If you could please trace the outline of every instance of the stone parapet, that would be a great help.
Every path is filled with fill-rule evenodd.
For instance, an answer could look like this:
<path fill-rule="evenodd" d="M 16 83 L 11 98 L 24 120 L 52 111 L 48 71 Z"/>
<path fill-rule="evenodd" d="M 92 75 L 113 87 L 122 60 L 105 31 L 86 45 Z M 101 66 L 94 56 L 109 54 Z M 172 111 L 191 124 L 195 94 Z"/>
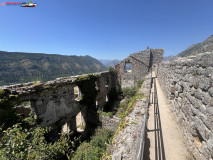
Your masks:
<path fill-rule="evenodd" d="M 162 87 L 166 95 L 170 101 L 172 108 L 176 116 L 179 123 L 181 124 L 183 133 L 185 137 L 187 145 L 189 149 L 193 155 L 195 159 L 200 159 L 204 160 L 209 159 L 213 157 L 213 52 L 205 52 L 207 53 L 202 53 L 195 56 L 191 56 L 184 58 L 178 58 L 174 60 L 160 63 L 157 76 Z"/>

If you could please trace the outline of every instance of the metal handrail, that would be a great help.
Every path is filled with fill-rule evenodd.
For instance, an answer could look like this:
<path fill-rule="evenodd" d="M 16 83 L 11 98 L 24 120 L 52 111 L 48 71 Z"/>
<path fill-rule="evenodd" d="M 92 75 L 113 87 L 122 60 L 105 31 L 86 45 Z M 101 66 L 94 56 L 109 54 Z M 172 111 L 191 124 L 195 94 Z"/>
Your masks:
<path fill-rule="evenodd" d="M 154 104 L 154 122 L 155 130 L 154 128 L 155 134 L 155 159 L 158 160 L 166 160 L 165 155 L 164 145 L 163 141 L 162 128 L 160 118 L 159 108 L 158 101 L 157 89 L 156 85 L 156 81 L 154 77 L 153 78 L 151 73 L 151 81 L 150 88 L 149 92 L 148 101 L 146 112 L 143 121 L 144 121 L 143 126 L 141 129 L 141 132 L 139 140 L 138 148 L 135 160 L 143 160 L 144 152 L 145 141 L 145 137 L 147 130 L 148 112 L 148 108 L 150 105 L 150 99 L 152 84 L 154 84 L 154 93 L 152 97 L 153 100 L 153 96 L 154 98 L 154 102 L 152 101 Z"/>
<path fill-rule="evenodd" d="M 144 150 L 145 142 L 145 138 L 147 126 L 148 116 L 148 108 L 150 105 L 150 98 L 152 85 L 153 81 L 152 76 L 152 71 L 151 73 L 151 78 L 149 94 L 148 98 L 148 102 L 146 107 L 146 111 L 144 117 L 144 119 L 142 121 L 144 122 L 140 132 L 141 133 L 140 136 L 138 145 L 138 149 L 136 153 L 136 157 L 135 160 L 143 160 Z"/>

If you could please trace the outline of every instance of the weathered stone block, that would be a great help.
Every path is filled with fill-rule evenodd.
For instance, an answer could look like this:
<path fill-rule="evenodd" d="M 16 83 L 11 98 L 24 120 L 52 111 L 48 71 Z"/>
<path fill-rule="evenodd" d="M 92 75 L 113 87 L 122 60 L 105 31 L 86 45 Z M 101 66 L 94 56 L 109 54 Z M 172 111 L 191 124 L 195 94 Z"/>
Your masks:
<path fill-rule="evenodd" d="M 206 111 L 208 113 L 212 115 L 213 117 L 213 107 L 208 107 Z"/>
<path fill-rule="evenodd" d="M 211 96 L 212 98 L 213 96 L 213 87 L 211 87 L 208 91 Z M 212 85 L 213 85 L 213 84 L 212 83 Z"/>
<path fill-rule="evenodd" d="M 202 100 L 203 94 L 202 95 L 202 90 L 199 88 L 198 88 L 195 93 L 195 97 L 200 100 Z"/>
<path fill-rule="evenodd" d="M 180 85 L 176 84 L 175 87 L 176 91 L 180 92 L 179 93 L 183 92 L 182 87 Z"/>
<path fill-rule="evenodd" d="M 174 85 L 170 85 L 171 89 L 171 94 L 175 94 L 175 86 Z"/>
<path fill-rule="evenodd" d="M 199 79 L 195 77 L 194 76 L 193 82 L 193 86 L 197 89 L 199 86 Z"/>
<path fill-rule="evenodd" d="M 178 97 L 179 96 L 178 91 L 175 91 L 175 97 Z"/>
<path fill-rule="evenodd" d="M 213 139 L 211 137 L 207 142 L 208 149 L 209 149 L 212 156 L 213 156 Z"/>
<path fill-rule="evenodd" d="M 200 79 L 199 83 L 199 87 L 204 90 L 208 90 L 208 89 L 210 86 L 210 80 L 207 78 L 204 77 Z"/>
<path fill-rule="evenodd" d="M 202 100 L 202 102 L 206 105 L 211 103 L 212 97 L 207 93 L 203 93 Z"/>
<path fill-rule="evenodd" d="M 194 96 L 196 90 L 193 86 L 190 90 L 191 95 Z"/>

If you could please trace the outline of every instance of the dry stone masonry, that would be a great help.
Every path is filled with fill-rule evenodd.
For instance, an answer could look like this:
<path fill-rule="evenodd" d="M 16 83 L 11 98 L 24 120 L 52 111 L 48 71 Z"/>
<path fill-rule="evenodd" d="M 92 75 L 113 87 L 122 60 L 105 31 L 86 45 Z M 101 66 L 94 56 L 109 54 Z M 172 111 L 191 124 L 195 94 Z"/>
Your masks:
<path fill-rule="evenodd" d="M 116 132 L 116 131 L 118 128 L 119 122 L 120 120 L 121 119 L 115 116 L 111 117 L 107 116 L 100 116 L 101 124 L 102 122 L 102 127 L 105 129 L 111 130 L 115 132 Z"/>
<path fill-rule="evenodd" d="M 213 156 L 213 52 L 206 52 L 195 56 L 191 56 L 186 58 L 179 58 L 175 60 L 171 61 L 162 62 L 158 69 L 158 76 L 159 81 L 171 103 L 173 111 L 178 119 L 178 121 L 181 125 L 189 149 L 193 155 L 195 159 L 210 160 Z"/>

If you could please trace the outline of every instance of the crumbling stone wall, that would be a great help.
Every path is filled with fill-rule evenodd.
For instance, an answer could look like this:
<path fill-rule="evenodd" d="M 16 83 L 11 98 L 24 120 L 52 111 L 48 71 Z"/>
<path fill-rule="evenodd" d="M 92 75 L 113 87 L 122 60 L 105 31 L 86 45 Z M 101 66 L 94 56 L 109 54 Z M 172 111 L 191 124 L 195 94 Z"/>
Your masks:
<path fill-rule="evenodd" d="M 116 132 L 117 128 L 118 129 L 120 118 L 119 118 L 115 116 L 111 117 L 107 116 L 102 116 L 104 115 L 100 116 L 101 124 L 102 122 L 102 127 L 105 129 L 111 130 L 115 132 Z"/>
<path fill-rule="evenodd" d="M 121 83 L 120 76 L 120 64 L 116 64 L 115 66 L 115 70 L 117 73 L 118 81 L 119 85 Z"/>
<path fill-rule="evenodd" d="M 120 124 L 121 125 L 116 132 L 116 133 L 113 139 L 113 145 L 112 143 L 110 147 L 108 147 L 108 154 L 111 154 L 111 159 L 114 160 L 130 160 L 137 159 L 138 155 L 140 155 L 143 148 L 143 144 L 145 143 L 145 139 L 144 135 L 146 131 L 146 120 L 148 115 L 149 95 L 150 97 L 151 87 L 151 81 L 150 77 L 152 75 L 150 75 L 148 76 L 147 76 L 142 86 L 139 91 L 139 93 L 144 95 L 144 97 L 142 98 L 137 99 L 135 103 L 133 105 L 131 110 L 122 121 Z M 106 159 L 105 157 L 104 160 Z"/>
<path fill-rule="evenodd" d="M 153 66 L 161 62 L 161 61 L 163 57 L 164 49 L 147 49 L 143 51 L 142 51 L 132 54 L 128 57 L 122 61 L 120 63 L 120 78 L 121 88 L 129 87 L 131 86 L 135 86 L 137 83 L 137 81 L 141 80 L 146 76 Z M 126 63 L 132 63 L 131 72 L 127 72 L 125 69 Z"/>
<path fill-rule="evenodd" d="M 162 62 L 159 67 L 157 76 L 161 85 L 170 101 L 173 110 L 178 120 L 182 127 L 182 130 L 187 141 L 187 145 L 189 149 L 195 158 L 204 160 L 209 159 L 213 157 L 213 52 L 206 52 L 198 55 L 185 58 L 181 58 L 171 61 Z"/>
<path fill-rule="evenodd" d="M 62 78 L 58 78 L 55 80 L 44 83 L 27 83 L 1 87 L 0 90 L 4 90 L 5 94 L 8 98 L 8 100 L 12 99 L 14 96 L 19 97 L 18 100 L 20 102 L 30 101 L 32 109 L 34 109 L 41 126 L 45 127 L 48 126 L 55 126 L 56 124 L 59 126 L 63 126 L 64 124 L 68 124 L 69 130 L 76 132 L 76 117 L 79 112 L 81 112 L 83 117 L 86 122 L 86 125 L 97 125 L 97 108 L 103 106 L 107 103 L 106 101 L 106 97 L 109 93 L 112 88 L 116 88 L 116 81 L 117 79 L 115 73 L 111 72 L 103 72 L 99 73 L 92 74 L 97 77 L 95 84 L 96 85 L 94 89 L 97 91 L 96 97 L 92 103 L 97 106 L 89 106 L 85 104 L 80 103 L 80 100 L 75 98 L 77 97 L 74 92 L 74 89 L 77 85 L 77 81 L 79 76 L 74 76 Z M 80 75 L 82 78 L 89 75 Z M 85 82 L 85 87 L 88 85 Z M 0 106 L 1 109 L 1 103 Z"/>

